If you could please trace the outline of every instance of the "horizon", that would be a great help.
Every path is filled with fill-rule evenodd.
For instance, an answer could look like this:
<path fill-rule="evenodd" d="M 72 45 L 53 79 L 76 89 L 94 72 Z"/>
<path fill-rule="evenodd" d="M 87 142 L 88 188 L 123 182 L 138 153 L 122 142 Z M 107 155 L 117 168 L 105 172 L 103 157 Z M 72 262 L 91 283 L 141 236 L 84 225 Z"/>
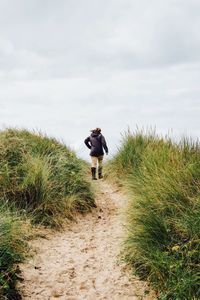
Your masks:
<path fill-rule="evenodd" d="M 124 132 L 120 133 L 119 134 L 118 140 L 116 144 L 112 147 L 110 152 L 110 148 L 108 156 L 104 154 L 104 161 L 106 161 L 112 159 L 112 157 L 116 155 L 122 144 L 124 137 L 129 133 L 133 135 L 138 133 L 142 133 L 144 135 L 154 134 L 157 138 L 162 138 L 166 140 L 170 139 L 173 143 L 178 143 L 182 142 L 183 139 L 187 139 L 190 143 L 196 142 L 198 143 L 200 142 L 199 137 L 191 136 L 183 134 L 184 135 L 177 135 L 177 136 L 173 134 L 173 129 L 170 130 L 166 133 L 158 132 L 156 128 L 151 126 L 145 128 L 141 128 L 136 125 L 134 130 L 128 126 L 126 130 Z M 82 146 L 85 150 L 81 151 L 81 153 L 71 145 L 66 143 L 64 139 L 61 137 L 56 137 L 55 135 L 51 135 L 39 129 L 20 127 L 12 126 L 14 127 L 2 127 L 0 130 L 1 131 L 12 129 L 17 130 L 26 130 L 33 134 L 45 136 L 49 138 L 54 138 L 60 143 L 64 145 L 71 150 L 76 153 L 77 157 L 78 157 L 87 161 L 90 162 L 90 150 L 85 146 L 84 141 L 85 137 L 82 141 Z M 109 140 L 102 132 L 101 132 L 104 136 L 106 140 L 109 149 Z M 90 130 L 87 136 L 91 134 Z"/>

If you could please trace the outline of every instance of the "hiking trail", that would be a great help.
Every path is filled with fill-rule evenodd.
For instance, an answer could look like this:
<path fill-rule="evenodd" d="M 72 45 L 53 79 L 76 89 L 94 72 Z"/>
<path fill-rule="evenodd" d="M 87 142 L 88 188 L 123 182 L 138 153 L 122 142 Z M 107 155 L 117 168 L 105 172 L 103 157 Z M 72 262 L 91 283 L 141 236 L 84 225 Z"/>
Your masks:
<path fill-rule="evenodd" d="M 123 210 L 127 200 L 124 194 L 110 184 L 102 180 L 93 183 L 97 185 L 96 200 L 97 208 L 90 213 L 78 216 L 75 222 L 68 224 L 63 231 L 48 231 L 46 238 L 39 238 L 35 239 L 30 242 L 32 248 L 35 254 L 20 266 L 24 280 L 19 286 L 22 296 L 22 300 L 51 300 L 55 299 L 66 300 L 101 300 L 105 299 L 112 300 L 149 300 L 156 299 L 155 294 L 149 290 L 148 285 L 132 275 L 130 270 L 127 267 L 120 259 L 119 255 L 122 248 L 124 229 Z"/>

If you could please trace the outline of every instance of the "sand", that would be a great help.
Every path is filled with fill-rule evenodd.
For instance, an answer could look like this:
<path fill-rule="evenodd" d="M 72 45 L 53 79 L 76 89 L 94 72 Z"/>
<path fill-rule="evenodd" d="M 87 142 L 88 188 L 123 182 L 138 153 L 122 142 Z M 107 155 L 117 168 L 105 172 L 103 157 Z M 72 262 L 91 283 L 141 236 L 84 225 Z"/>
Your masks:
<path fill-rule="evenodd" d="M 107 182 L 102 180 L 93 183 L 97 186 L 96 201 L 98 207 L 86 215 L 77 217 L 76 222 L 71 222 L 62 232 L 47 232 L 47 238 L 39 238 L 31 241 L 31 246 L 36 254 L 25 263 L 21 265 L 22 273 L 24 280 L 20 285 L 22 299 L 27 300 L 51 300 L 55 299 L 68 300 L 80 300 L 84 299 L 93 300 L 99 299 L 128 300 L 144 299 L 147 300 L 156 299 L 155 295 L 148 287 L 146 283 L 142 282 L 136 277 L 133 276 L 127 266 L 120 259 L 121 244 L 123 240 L 124 232 L 123 209 L 127 201 L 125 195 Z"/>

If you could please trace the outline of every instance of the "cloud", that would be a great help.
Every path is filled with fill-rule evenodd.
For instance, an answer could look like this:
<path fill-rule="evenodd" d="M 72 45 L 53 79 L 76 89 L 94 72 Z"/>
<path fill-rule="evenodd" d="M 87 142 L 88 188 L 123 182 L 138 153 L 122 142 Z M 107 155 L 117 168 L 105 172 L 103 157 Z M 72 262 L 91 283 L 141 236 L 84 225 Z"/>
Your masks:
<path fill-rule="evenodd" d="M 60 1 L 56 3 L 52 1 L 11 1 L 1 3 L 1 33 L 6 39 L 3 47 L 6 53 L 4 59 L 6 67 L 22 68 L 36 77 L 53 77 L 80 76 L 103 72 L 111 72 L 118 69 L 155 68 L 199 59 L 200 47 L 200 39 L 198 31 L 200 21 L 196 12 L 200 5 L 197 1 L 181 1 L 168 1 L 162 4 L 159 0 L 149 1 L 143 0 L 139 2 L 125 0 L 105 1 Z"/>

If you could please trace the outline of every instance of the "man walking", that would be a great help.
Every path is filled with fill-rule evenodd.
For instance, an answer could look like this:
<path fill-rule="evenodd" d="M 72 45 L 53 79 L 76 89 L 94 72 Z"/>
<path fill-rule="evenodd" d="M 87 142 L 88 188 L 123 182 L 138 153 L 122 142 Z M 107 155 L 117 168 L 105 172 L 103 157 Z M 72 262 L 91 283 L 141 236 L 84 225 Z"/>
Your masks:
<path fill-rule="evenodd" d="M 84 142 L 89 149 L 91 150 L 90 153 L 91 158 L 92 162 L 91 172 L 92 174 L 92 178 L 93 180 L 97 180 L 96 176 L 97 164 L 98 166 L 98 175 L 99 179 L 103 178 L 102 171 L 102 165 L 103 161 L 104 151 L 104 149 L 107 155 L 108 153 L 108 149 L 105 138 L 104 137 L 101 133 L 101 129 L 100 128 L 96 128 L 96 129 L 90 131 L 92 132 L 90 136 L 86 138 Z"/>

